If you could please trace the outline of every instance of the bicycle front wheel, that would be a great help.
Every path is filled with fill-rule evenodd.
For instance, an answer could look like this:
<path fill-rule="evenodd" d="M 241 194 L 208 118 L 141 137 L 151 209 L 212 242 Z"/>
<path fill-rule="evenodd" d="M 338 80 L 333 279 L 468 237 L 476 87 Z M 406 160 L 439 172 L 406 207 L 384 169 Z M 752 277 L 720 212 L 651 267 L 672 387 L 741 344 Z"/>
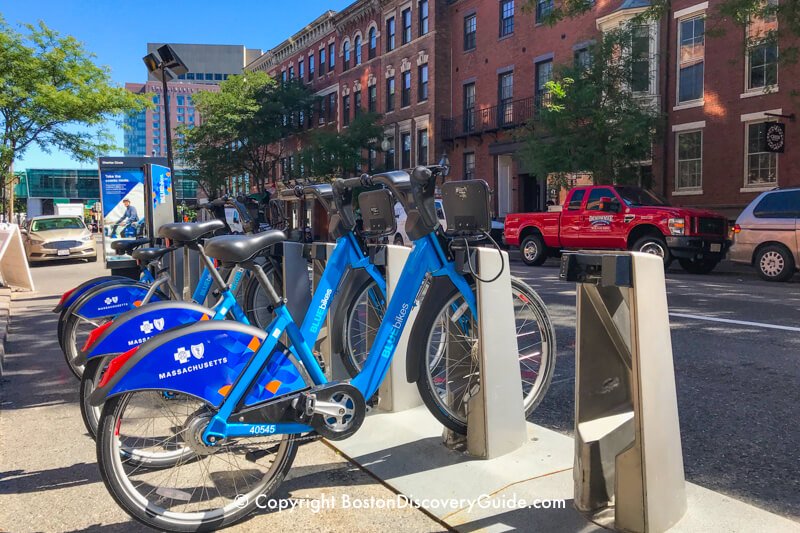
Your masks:
<path fill-rule="evenodd" d="M 135 519 L 157 530 L 178 531 L 209 531 L 224 528 L 240 520 L 256 508 L 259 498 L 268 497 L 279 485 L 290 468 L 296 453 L 295 436 L 281 435 L 231 439 L 212 447 L 205 446 L 199 438 L 214 413 L 212 408 L 199 399 L 186 397 L 179 411 L 167 402 L 158 401 L 159 392 L 139 391 L 114 397 L 105 403 L 98 432 L 97 455 L 102 476 L 107 488 L 118 504 Z M 193 451 L 167 468 L 155 469 L 144 467 L 138 462 L 130 462 L 126 449 L 133 447 L 143 454 L 149 447 L 157 455 L 165 446 L 188 447 Z"/>
<path fill-rule="evenodd" d="M 477 322 L 460 292 L 449 284 L 435 286 L 429 291 L 415 321 L 409 341 L 409 347 L 425 347 L 419 362 L 417 386 L 423 400 L 431 412 L 443 425 L 460 434 L 467 434 L 467 401 L 479 384 L 480 374 L 478 352 L 479 331 Z M 534 290 L 519 279 L 511 277 L 511 285 L 518 349 L 523 407 L 527 418 L 542 400 L 552 379 L 556 355 L 555 332 L 544 304 Z"/>

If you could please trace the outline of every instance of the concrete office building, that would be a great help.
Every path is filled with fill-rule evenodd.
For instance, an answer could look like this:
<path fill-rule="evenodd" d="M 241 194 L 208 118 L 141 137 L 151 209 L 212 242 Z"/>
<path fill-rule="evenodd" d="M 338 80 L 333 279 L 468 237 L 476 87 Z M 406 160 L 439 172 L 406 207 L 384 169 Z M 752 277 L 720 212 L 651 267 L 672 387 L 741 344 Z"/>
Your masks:
<path fill-rule="evenodd" d="M 241 45 L 174 44 L 168 43 L 187 67 L 189 72 L 180 76 L 177 81 L 184 81 L 190 83 L 218 84 L 232 75 L 240 74 L 246 65 L 258 58 L 263 52 L 259 49 L 249 49 Z M 147 43 L 147 53 L 157 53 L 157 49 L 165 43 Z M 159 81 L 152 73 L 148 77 L 148 81 Z"/>

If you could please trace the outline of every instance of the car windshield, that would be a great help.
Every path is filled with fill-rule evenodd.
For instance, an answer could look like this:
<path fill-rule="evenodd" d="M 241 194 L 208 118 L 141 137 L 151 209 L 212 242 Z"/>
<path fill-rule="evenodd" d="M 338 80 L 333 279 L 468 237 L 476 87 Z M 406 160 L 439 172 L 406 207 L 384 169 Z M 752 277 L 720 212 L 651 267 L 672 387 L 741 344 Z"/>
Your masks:
<path fill-rule="evenodd" d="M 629 207 L 648 206 L 668 206 L 669 204 L 666 200 L 654 192 L 636 187 L 616 187 L 617 192 Z"/>
<path fill-rule="evenodd" d="M 72 217 L 67 218 L 56 218 L 35 220 L 32 222 L 31 229 L 32 232 L 38 232 L 54 230 L 73 229 L 81 229 L 86 228 L 80 219 Z"/>

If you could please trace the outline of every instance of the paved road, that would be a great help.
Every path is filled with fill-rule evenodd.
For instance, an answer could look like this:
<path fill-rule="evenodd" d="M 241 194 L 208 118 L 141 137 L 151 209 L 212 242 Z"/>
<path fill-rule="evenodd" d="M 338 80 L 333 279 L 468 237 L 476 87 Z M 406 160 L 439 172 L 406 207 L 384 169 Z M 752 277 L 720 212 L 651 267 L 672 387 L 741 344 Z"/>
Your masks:
<path fill-rule="evenodd" d="M 66 367 L 55 337 L 57 315 L 50 312 L 62 292 L 84 280 L 103 273 L 97 264 L 72 263 L 34 268 L 33 273 L 38 293 L 15 298 L 4 378 L 0 382 L 0 530 L 17 533 L 39 531 L 82 531 L 124 533 L 147 530 L 130 519 L 112 500 L 101 481 L 96 465 L 94 441 L 86 435 L 79 412 L 77 382 Z M 395 494 L 323 444 L 318 442 L 301 446 L 289 477 L 275 494 L 275 498 L 303 501 L 333 501 L 337 507 L 316 512 L 308 508 L 278 513 L 263 511 L 227 532 L 254 531 L 441 531 L 443 527 L 415 508 L 342 510 L 345 494 L 352 500 L 391 499 Z"/>
<path fill-rule="evenodd" d="M 727 267 L 725 273 L 706 276 L 691 275 L 673 268 L 668 271 L 667 287 L 685 468 L 688 479 L 702 486 L 725 493 L 796 520 L 800 520 L 800 429 L 798 425 L 800 407 L 800 274 L 788 283 L 775 284 L 762 281 L 745 269 Z M 529 282 L 540 294 L 552 313 L 556 327 L 559 353 L 554 381 L 547 396 L 532 418 L 534 422 L 567 433 L 573 431 L 575 322 L 575 284 L 558 281 L 558 262 L 550 259 L 543 267 L 528 267 L 517 261 L 512 261 L 512 272 Z"/>

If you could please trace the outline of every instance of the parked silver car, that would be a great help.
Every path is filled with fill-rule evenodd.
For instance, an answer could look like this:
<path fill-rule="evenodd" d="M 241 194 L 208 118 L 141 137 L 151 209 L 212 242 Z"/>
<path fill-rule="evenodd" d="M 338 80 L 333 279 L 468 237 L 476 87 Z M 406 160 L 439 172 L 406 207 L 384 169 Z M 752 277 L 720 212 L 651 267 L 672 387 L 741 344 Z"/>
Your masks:
<path fill-rule="evenodd" d="M 729 259 L 736 262 L 754 265 L 762 278 L 769 281 L 786 281 L 792 277 L 800 265 L 800 187 L 787 189 L 776 189 L 763 193 L 750 203 L 737 219 L 733 231 L 733 244 L 729 252 Z"/>

